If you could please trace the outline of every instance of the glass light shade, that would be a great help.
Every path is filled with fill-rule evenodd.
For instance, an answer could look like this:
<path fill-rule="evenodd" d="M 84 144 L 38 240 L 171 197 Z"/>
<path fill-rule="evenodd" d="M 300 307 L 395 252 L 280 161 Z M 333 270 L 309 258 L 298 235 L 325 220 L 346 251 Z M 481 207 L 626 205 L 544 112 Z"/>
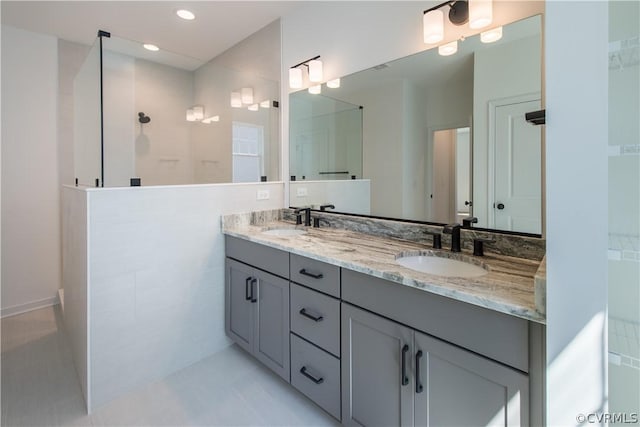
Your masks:
<path fill-rule="evenodd" d="M 192 122 L 196 121 L 194 111 L 191 107 L 190 109 L 187 109 L 186 114 L 186 120 L 190 122 Z"/>
<path fill-rule="evenodd" d="M 299 68 L 290 68 L 289 71 L 289 84 L 290 88 L 294 89 L 298 89 L 302 88 L 303 81 L 302 80 L 302 70 Z"/>
<path fill-rule="evenodd" d="M 190 11 L 185 9 L 181 9 L 176 11 L 177 16 L 178 16 L 183 19 L 187 20 L 191 20 L 195 19 L 195 15 Z"/>
<path fill-rule="evenodd" d="M 153 44 L 143 44 L 143 47 L 148 50 L 151 51 L 159 51 L 159 47 Z"/>
<path fill-rule="evenodd" d="M 266 100 L 261 102 L 260 103 L 260 107 L 263 108 L 267 109 L 270 108 L 271 104 L 271 102 L 270 100 Z"/>
<path fill-rule="evenodd" d="M 308 92 L 311 94 L 320 94 L 321 92 L 321 85 L 313 85 L 315 86 L 311 86 L 308 88 Z"/>
<path fill-rule="evenodd" d="M 241 94 L 240 92 L 232 92 L 231 95 L 231 107 L 235 108 L 239 108 L 242 107 L 242 103 Z"/>
<path fill-rule="evenodd" d="M 216 116 L 212 116 L 204 119 L 203 118 L 202 123 L 209 124 L 213 122 L 219 122 L 220 118 L 217 114 Z"/>
<path fill-rule="evenodd" d="M 437 10 L 433 10 L 423 15 L 423 22 L 424 42 L 427 44 L 432 44 L 437 43 L 443 40 L 444 36 L 444 15 L 442 10 L 438 9 Z"/>
<path fill-rule="evenodd" d="M 323 70 L 322 61 L 318 60 L 312 60 L 308 62 L 309 70 L 309 80 L 312 82 L 321 82 L 323 79 Z"/>
<path fill-rule="evenodd" d="M 340 86 L 340 79 L 338 78 L 339 79 L 335 79 L 327 81 L 326 85 L 330 88 L 339 88 Z"/>
<path fill-rule="evenodd" d="M 486 43 L 491 43 L 500 40 L 502 37 L 502 27 L 498 27 L 481 33 L 480 36 L 481 42 Z"/>
<path fill-rule="evenodd" d="M 249 112 L 250 111 L 258 111 L 259 109 L 259 105 L 257 104 L 253 104 L 248 107 Z"/>
<path fill-rule="evenodd" d="M 244 87 L 246 88 L 241 88 L 241 100 L 243 104 L 253 104 L 253 89 L 249 87 Z"/>
<path fill-rule="evenodd" d="M 438 53 L 442 56 L 448 56 L 452 55 L 456 53 L 458 49 L 457 42 L 456 40 L 452 41 L 452 42 L 442 45 L 438 47 Z"/>
<path fill-rule="evenodd" d="M 469 14 L 469 27 L 472 29 L 478 29 L 486 27 L 492 23 L 492 0 L 469 0 L 468 4 Z"/>
<path fill-rule="evenodd" d="M 201 105 L 197 105 L 192 107 L 194 117 L 196 121 L 199 121 L 204 119 L 204 107 Z"/>

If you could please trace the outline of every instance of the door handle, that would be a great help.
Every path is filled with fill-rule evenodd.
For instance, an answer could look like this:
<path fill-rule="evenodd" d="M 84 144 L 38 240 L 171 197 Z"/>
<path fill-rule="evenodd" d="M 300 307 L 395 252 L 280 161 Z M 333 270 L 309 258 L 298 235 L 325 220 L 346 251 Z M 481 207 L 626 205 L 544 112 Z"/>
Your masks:
<path fill-rule="evenodd" d="M 420 349 L 416 354 L 415 358 L 416 370 L 416 393 L 421 393 L 423 390 L 423 386 L 421 381 L 420 372 L 420 360 L 423 355 L 423 353 Z"/>
<path fill-rule="evenodd" d="M 315 279 L 321 279 L 323 278 L 323 274 L 321 273 L 315 273 L 309 272 L 305 269 L 302 269 L 298 272 L 301 274 L 306 276 L 311 277 Z"/>
<path fill-rule="evenodd" d="M 506 206 L 502 203 L 496 203 L 498 204 L 494 204 L 494 208 L 495 207 L 500 210 L 503 210 L 505 207 Z"/>
<path fill-rule="evenodd" d="M 306 311 L 306 308 L 302 308 L 299 312 L 299 314 L 308 318 L 316 322 L 322 321 L 323 320 L 323 316 L 314 316 Z"/>
<path fill-rule="evenodd" d="M 251 301 L 252 303 L 256 303 L 257 302 L 257 298 L 255 297 L 254 290 L 254 285 L 256 289 L 256 294 L 257 292 L 257 278 L 252 278 L 251 283 Z"/>
<path fill-rule="evenodd" d="M 466 206 L 471 206 L 473 205 L 472 201 L 465 201 L 464 204 Z"/>
<path fill-rule="evenodd" d="M 245 300 L 250 301 L 252 298 L 249 288 L 250 286 L 250 282 L 251 282 L 253 278 L 251 277 L 247 277 L 245 283 Z"/>
<path fill-rule="evenodd" d="M 323 377 L 317 378 L 307 372 L 307 370 L 306 366 L 304 366 L 300 369 L 300 373 L 312 381 L 316 384 L 322 384 L 324 381 Z"/>
<path fill-rule="evenodd" d="M 406 354 L 409 350 L 409 346 L 406 344 L 402 347 L 401 364 L 401 376 L 402 376 L 401 380 L 401 384 L 404 386 L 408 384 L 409 383 L 409 379 L 407 375 L 406 368 Z"/>

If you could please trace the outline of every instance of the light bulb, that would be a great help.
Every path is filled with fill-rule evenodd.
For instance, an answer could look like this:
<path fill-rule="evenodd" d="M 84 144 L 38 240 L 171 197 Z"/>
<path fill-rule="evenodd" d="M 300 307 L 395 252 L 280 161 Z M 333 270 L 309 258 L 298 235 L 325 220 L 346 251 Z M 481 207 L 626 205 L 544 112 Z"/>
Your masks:
<path fill-rule="evenodd" d="M 232 92 L 231 95 L 231 107 L 235 108 L 239 108 L 242 107 L 242 103 L 241 94 L 240 92 Z"/>
<path fill-rule="evenodd" d="M 486 43 L 491 43 L 500 40 L 502 37 L 503 28 L 502 27 L 498 27 L 481 33 L 480 36 L 481 42 Z"/>
<path fill-rule="evenodd" d="M 260 107 L 263 108 L 267 109 L 270 108 L 271 104 L 271 102 L 270 100 L 266 100 L 261 102 L 260 103 Z"/>
<path fill-rule="evenodd" d="M 468 4 L 469 16 L 469 27 L 472 29 L 478 29 L 486 27 L 492 23 L 492 0 L 469 0 Z"/>
<path fill-rule="evenodd" d="M 339 88 L 341 83 L 339 77 L 338 79 L 329 80 L 326 84 L 328 88 Z"/>
<path fill-rule="evenodd" d="M 441 9 L 437 9 L 428 12 L 423 15 L 423 24 L 424 42 L 427 44 L 434 44 L 443 40 L 444 36 L 444 15 Z"/>
<path fill-rule="evenodd" d="M 193 115 L 196 121 L 199 121 L 204 119 L 204 107 L 201 105 L 197 105 L 192 107 L 193 113 Z"/>
<path fill-rule="evenodd" d="M 302 70 L 299 68 L 290 68 L 289 71 L 289 84 L 290 88 L 294 89 L 298 89 L 302 88 Z"/>
<path fill-rule="evenodd" d="M 259 109 L 259 105 L 257 104 L 253 104 L 248 107 L 249 112 L 250 111 L 258 111 Z"/>
<path fill-rule="evenodd" d="M 196 121 L 194 113 L 194 110 L 191 108 L 186 110 L 186 120 L 190 122 L 192 122 Z"/>
<path fill-rule="evenodd" d="M 246 88 L 241 88 L 241 100 L 243 104 L 253 104 L 253 89 L 249 87 L 244 87 Z"/>
<path fill-rule="evenodd" d="M 323 66 L 322 61 L 318 60 L 312 60 L 308 62 L 309 68 L 309 80 L 312 82 L 321 82 L 323 79 Z"/>
<path fill-rule="evenodd" d="M 314 85 L 316 86 L 311 86 L 308 88 L 308 92 L 311 94 L 320 94 L 321 92 L 321 85 Z"/>
<path fill-rule="evenodd" d="M 195 15 L 190 11 L 185 9 L 181 9 L 176 11 L 177 16 L 185 20 L 191 20 L 195 19 Z"/>
<path fill-rule="evenodd" d="M 455 40 L 451 42 L 438 47 L 438 53 L 442 56 L 448 56 L 452 55 L 456 53 L 458 48 L 457 45 L 457 41 Z"/>

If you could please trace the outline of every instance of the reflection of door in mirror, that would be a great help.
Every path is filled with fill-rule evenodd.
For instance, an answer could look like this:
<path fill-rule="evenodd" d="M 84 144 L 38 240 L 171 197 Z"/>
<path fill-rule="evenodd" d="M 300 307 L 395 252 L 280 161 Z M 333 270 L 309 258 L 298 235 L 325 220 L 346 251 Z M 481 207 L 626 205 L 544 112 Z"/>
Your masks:
<path fill-rule="evenodd" d="M 537 95 L 520 97 L 516 100 L 506 100 L 490 104 L 494 119 L 490 126 L 490 135 L 494 135 L 494 139 L 489 141 L 490 149 L 494 154 L 495 162 L 492 175 L 494 192 L 492 205 L 493 209 L 489 211 L 489 227 L 504 230 L 513 230 L 541 234 L 541 131 L 539 127 L 533 126 L 525 121 L 525 112 L 540 110 L 540 100 Z"/>
<path fill-rule="evenodd" d="M 470 214 L 470 166 L 471 162 L 470 155 L 470 131 L 468 127 L 439 130 L 433 132 L 433 149 L 431 175 L 432 185 L 431 197 L 428 203 L 430 207 L 430 217 L 432 221 L 444 223 L 460 222 Z"/>

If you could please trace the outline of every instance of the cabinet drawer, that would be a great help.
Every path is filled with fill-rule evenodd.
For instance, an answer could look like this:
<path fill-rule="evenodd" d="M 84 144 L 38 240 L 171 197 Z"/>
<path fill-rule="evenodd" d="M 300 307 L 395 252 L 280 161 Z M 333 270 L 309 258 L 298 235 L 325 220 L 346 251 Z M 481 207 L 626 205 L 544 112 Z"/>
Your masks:
<path fill-rule="evenodd" d="M 290 293 L 290 305 L 291 309 L 290 318 L 292 331 L 319 346 L 338 357 L 340 353 L 340 301 L 315 291 L 295 284 L 291 284 Z"/>
<path fill-rule="evenodd" d="M 226 236 L 225 243 L 226 256 L 256 267 L 260 269 L 277 275 L 281 277 L 288 278 L 289 270 L 289 253 L 284 251 L 230 236 Z"/>
<path fill-rule="evenodd" d="M 337 419 L 341 420 L 340 402 L 340 360 L 291 333 L 291 384 L 301 392 Z"/>
<path fill-rule="evenodd" d="M 326 263 L 297 255 L 291 254 L 290 259 L 290 280 L 336 297 L 340 298 L 340 268 Z"/>

